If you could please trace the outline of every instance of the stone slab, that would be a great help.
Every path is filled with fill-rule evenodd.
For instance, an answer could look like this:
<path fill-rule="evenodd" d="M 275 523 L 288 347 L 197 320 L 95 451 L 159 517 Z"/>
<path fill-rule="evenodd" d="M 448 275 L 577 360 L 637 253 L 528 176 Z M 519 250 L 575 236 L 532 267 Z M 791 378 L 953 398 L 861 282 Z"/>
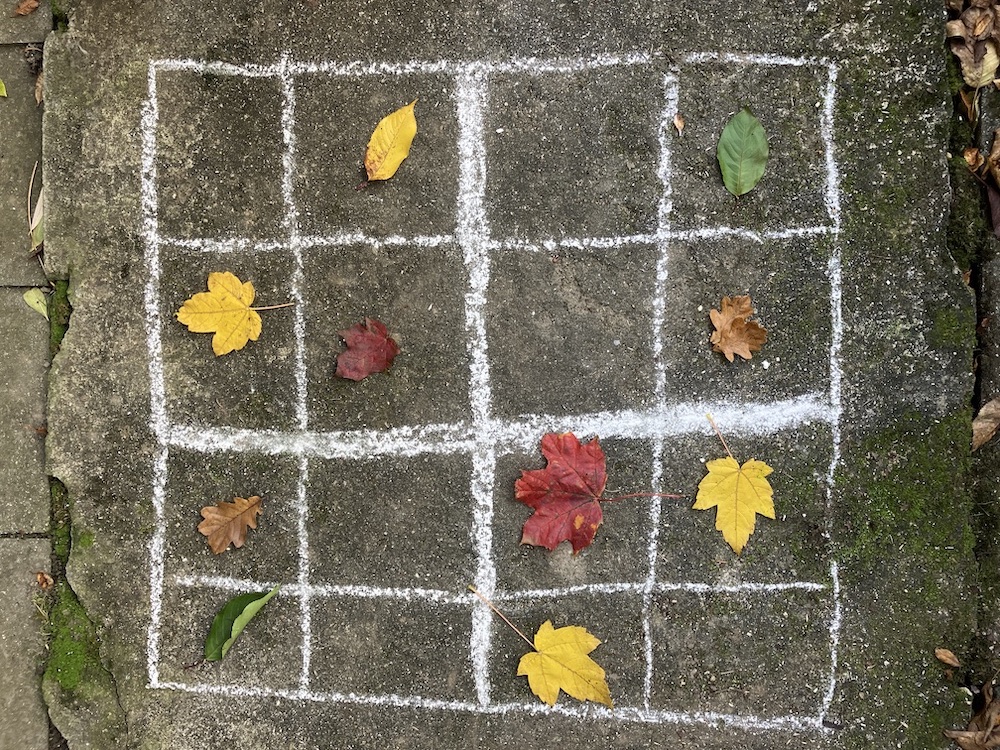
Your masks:
<path fill-rule="evenodd" d="M 45 168 L 52 189 L 47 262 L 53 273 L 71 274 L 72 324 L 52 373 L 50 467 L 69 487 L 77 535 L 68 575 L 99 632 L 130 735 L 94 743 L 79 723 L 66 723 L 70 744 L 190 750 L 228 744 L 301 747 L 632 746 L 792 748 L 943 747 L 942 728 L 962 723 L 967 708 L 933 663 L 934 646 L 970 643 L 975 628 L 974 561 L 967 479 L 973 300 L 946 251 L 948 97 L 936 5 L 926 0 L 917 13 L 853 2 L 802 3 L 790 33 L 787 2 L 594 4 L 397 2 L 293 4 L 278 11 L 186 1 L 133 14 L 112 3 L 73 3 L 70 33 L 49 40 Z M 609 503 L 593 545 L 577 555 L 519 545 L 527 510 L 511 497 L 521 470 L 541 468 L 541 435 L 569 430 L 602 440 L 612 493 L 681 493 Z M 548 710 L 516 674 L 522 642 L 465 590 L 473 582 L 525 628 L 576 623 L 596 633 L 615 711 L 562 699 Z M 736 455 L 772 465 L 778 518 L 763 520 L 740 557 L 715 532 L 713 515 L 689 509 L 707 460 L 725 454 L 703 415 L 712 412 Z M 221 269 L 253 281 L 260 306 L 295 301 L 295 307 L 264 311 L 261 337 L 225 358 L 174 320 L 177 308 Z M 772 163 L 759 188 L 736 203 L 723 189 L 712 153 L 722 123 L 749 104 L 772 136 Z M 391 181 L 360 190 L 360 157 L 378 119 L 416 97 L 419 131 L 410 157 Z M 342 330 L 368 316 L 383 318 L 403 347 L 390 372 L 353 383 L 333 379 Z M 730 363 L 711 351 L 709 313 L 723 295 L 751 293 L 770 341 L 753 360 Z M 230 596 L 280 583 L 282 589 L 221 663 L 196 667 L 213 616 Z M 252 493 L 264 497 L 264 515 L 242 548 L 214 556 L 196 530 L 203 506 Z M 906 48 L 908 60 L 886 70 L 885 47 Z M 87 717 L 82 691 L 59 710 Z M 671 126 L 676 112 L 688 120 L 682 137 Z"/>
<path fill-rule="evenodd" d="M 0 17 L 0 45 L 14 44 L 43 43 L 48 34 L 52 30 L 53 16 L 50 0 L 41 0 L 36 10 L 28 15 L 20 16 L 13 14 L 13 9 L 19 3 L 15 2 L 9 3 L 10 9 L 5 8 L 3 13 Z"/>
<path fill-rule="evenodd" d="M 48 324 L 45 318 L 27 307 L 22 298 L 23 289 L 3 287 L 0 291 L 0 379 L 5 395 L 0 404 L 0 439 L 5 447 L 0 462 L 0 533 L 48 532 L 50 503 L 44 452 L 46 428 L 46 381 L 48 370 Z"/>
<path fill-rule="evenodd" d="M 0 747 L 30 750 L 45 750 L 48 746 L 48 719 L 40 688 L 45 655 L 46 632 L 42 613 L 44 607 L 36 577 L 38 571 L 48 572 L 50 568 L 50 542 L 46 539 L 0 539 L 0 599 L 4 604 L 0 614 Z"/>
<path fill-rule="evenodd" d="M 45 282 L 39 259 L 31 255 L 27 219 L 27 195 L 33 167 L 37 164 L 32 201 L 33 206 L 43 182 L 41 163 L 41 130 L 42 112 L 35 100 L 35 78 L 30 71 L 24 57 L 24 45 L 2 45 L 0 49 L 0 77 L 6 85 L 7 97 L 0 101 L 0 125 L 5 135 L 0 147 L 0 249 L 0 285 L 33 286 Z"/>

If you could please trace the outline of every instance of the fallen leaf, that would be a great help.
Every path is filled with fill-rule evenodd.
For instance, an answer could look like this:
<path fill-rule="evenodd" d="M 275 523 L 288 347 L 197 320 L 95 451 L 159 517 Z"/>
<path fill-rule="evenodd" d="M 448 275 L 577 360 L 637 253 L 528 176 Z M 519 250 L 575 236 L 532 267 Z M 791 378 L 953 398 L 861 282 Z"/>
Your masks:
<path fill-rule="evenodd" d="M 1000 398 L 995 398 L 982 406 L 972 423 L 972 451 L 977 450 L 993 438 L 1000 426 Z"/>
<path fill-rule="evenodd" d="M 964 11 L 959 19 L 946 22 L 946 34 L 950 48 L 959 60 L 964 81 L 971 89 L 977 89 L 989 84 L 995 79 L 1000 59 L 998 55 L 997 33 L 998 29 L 993 20 L 993 8 L 970 7 Z"/>
<path fill-rule="evenodd" d="M 673 120 L 673 124 L 678 134 L 678 136 L 682 136 L 685 125 L 685 118 L 679 113 L 675 113 Z"/>
<path fill-rule="evenodd" d="M 713 351 L 723 353 L 729 362 L 734 362 L 734 355 L 738 355 L 747 361 L 752 358 L 752 352 L 759 351 L 767 339 L 766 330 L 757 323 L 747 319 L 754 314 L 750 296 L 723 297 L 721 301 L 721 312 L 713 308 L 710 312 L 710 318 L 715 328 L 709 342 L 713 344 Z"/>
<path fill-rule="evenodd" d="M 386 326 L 378 319 L 366 318 L 362 324 L 357 324 L 348 329 L 339 331 L 339 335 L 346 342 L 347 350 L 337 356 L 336 375 L 343 378 L 358 381 L 373 373 L 386 371 L 400 351 L 398 344 L 388 333 Z"/>
<path fill-rule="evenodd" d="M 948 649 L 939 647 L 935 649 L 935 657 L 944 664 L 957 668 L 961 666 L 960 662 L 953 652 Z"/>
<path fill-rule="evenodd" d="M 605 678 L 605 671 L 588 655 L 602 643 L 581 626 L 568 626 L 555 629 L 548 620 L 541 625 L 535 636 L 533 644 L 535 651 L 523 655 L 518 666 L 518 676 L 527 676 L 531 691 L 544 702 L 553 707 L 557 701 L 560 690 L 581 701 L 594 701 L 613 708 L 613 704 Z"/>
<path fill-rule="evenodd" d="M 762 177 L 768 160 L 768 147 L 766 134 L 760 121 L 746 107 L 728 121 L 719 139 L 717 154 L 725 186 L 729 192 L 738 197 L 743 195 L 753 189 Z"/>
<path fill-rule="evenodd" d="M 36 11 L 40 4 L 40 0 L 20 0 L 14 10 L 14 16 L 24 16 L 29 15 Z"/>
<path fill-rule="evenodd" d="M 34 90 L 34 95 L 36 102 L 36 106 L 40 106 L 44 99 L 44 72 L 40 72 L 36 78 Z"/>
<path fill-rule="evenodd" d="M 33 310 L 48 319 L 49 318 L 47 304 L 47 299 L 43 290 L 39 288 L 32 288 L 23 293 L 23 298 L 26 304 Z"/>
<path fill-rule="evenodd" d="M 1 79 L 0 81 L 0 97 L 7 97 L 7 92 L 5 84 Z"/>
<path fill-rule="evenodd" d="M 207 537 L 208 544 L 216 555 L 226 551 L 231 543 L 237 548 L 243 547 L 249 528 L 255 529 L 257 525 L 256 517 L 262 512 L 262 500 L 258 495 L 247 498 L 235 497 L 232 502 L 224 501 L 214 506 L 203 507 L 200 512 L 204 519 L 198 526 L 198 531 Z"/>
<path fill-rule="evenodd" d="M 176 315 L 178 321 L 187 326 L 190 331 L 198 333 L 214 333 L 212 344 L 214 353 L 219 356 L 241 349 L 251 340 L 256 341 L 262 330 L 262 323 L 258 311 L 287 307 L 294 303 L 287 303 L 263 307 L 251 307 L 255 294 L 253 284 L 248 281 L 244 283 L 231 272 L 211 272 L 208 277 L 208 292 L 197 293 L 184 302 Z"/>
<path fill-rule="evenodd" d="M 31 214 L 31 219 L 29 223 L 29 233 L 31 245 L 31 252 L 34 253 L 44 244 L 44 206 L 45 202 L 44 195 L 44 185 L 40 190 L 36 201 L 34 209 Z"/>
<path fill-rule="evenodd" d="M 407 158 L 411 144 L 417 132 L 417 125 L 414 112 L 415 100 L 383 118 L 376 127 L 369 141 L 364 160 L 368 181 L 389 179 L 395 174 L 403 160 Z"/>
<path fill-rule="evenodd" d="M 944 730 L 944 736 L 952 740 L 963 750 L 994 750 L 1000 747 L 1000 701 L 994 699 L 992 685 L 987 683 L 982 686 L 981 696 L 983 700 L 979 709 L 972 717 L 965 730 Z"/>
<path fill-rule="evenodd" d="M 232 645 L 248 624 L 279 590 L 280 583 L 268 592 L 258 592 L 239 595 L 229 600 L 217 614 L 214 619 L 205 642 L 204 657 L 206 661 L 217 661 L 225 657 Z"/>
<path fill-rule="evenodd" d="M 766 463 L 752 459 L 741 465 L 731 456 L 706 462 L 708 474 L 701 480 L 693 509 L 702 510 L 717 508 L 716 527 L 737 554 L 741 553 L 754 530 L 756 514 L 775 519 L 772 488 L 766 478 L 773 471 Z"/>
<path fill-rule="evenodd" d="M 991 224 L 995 236 L 1000 239 L 1000 189 L 988 181 L 986 185 L 987 197 L 990 210 Z"/>
<path fill-rule="evenodd" d="M 985 162 L 985 158 L 978 148 L 969 147 L 964 150 L 963 155 L 967 164 L 972 171 L 977 171 L 982 167 Z"/>
<path fill-rule="evenodd" d="M 959 95 L 962 106 L 963 113 L 969 122 L 974 123 L 979 119 L 979 89 L 969 89 L 964 87 L 959 90 Z"/>
<path fill-rule="evenodd" d="M 590 545 L 604 516 L 600 504 L 607 480 L 605 455 L 596 437 L 583 445 L 573 433 L 547 433 L 541 439 L 541 452 L 548 462 L 544 469 L 522 471 L 521 477 L 515 482 L 515 498 L 536 511 L 527 519 L 523 527 L 521 544 L 541 546 L 553 551 L 562 541 L 570 541 L 574 554 Z"/>

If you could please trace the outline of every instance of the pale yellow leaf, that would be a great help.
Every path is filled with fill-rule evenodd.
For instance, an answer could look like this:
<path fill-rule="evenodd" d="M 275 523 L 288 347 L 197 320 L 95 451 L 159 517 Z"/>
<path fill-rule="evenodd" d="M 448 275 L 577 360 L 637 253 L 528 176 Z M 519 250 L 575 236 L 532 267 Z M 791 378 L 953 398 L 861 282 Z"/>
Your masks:
<path fill-rule="evenodd" d="M 49 318 L 47 306 L 47 299 L 42 289 L 38 288 L 33 288 L 28 290 L 23 294 L 23 298 L 26 304 L 32 309 L 42 315 L 47 319 Z"/>
<path fill-rule="evenodd" d="M 517 675 L 528 677 L 529 686 L 533 693 L 550 706 L 556 703 L 560 690 L 581 701 L 590 700 L 614 707 L 605 678 L 605 671 L 587 655 L 602 643 L 582 627 L 568 626 L 554 629 L 550 621 L 546 621 L 538 630 L 533 641 L 536 651 L 525 654 L 520 660 Z"/>
<path fill-rule="evenodd" d="M 228 272 L 212 272 L 208 278 L 208 292 L 200 292 L 185 301 L 177 314 L 178 321 L 187 326 L 190 331 L 198 333 L 214 333 L 212 344 L 214 353 L 218 356 L 243 348 L 249 340 L 257 341 L 262 329 L 261 317 L 251 306 L 255 295 L 254 287 L 251 282 L 241 282 L 239 278 Z"/>
<path fill-rule="evenodd" d="M 390 179 L 395 174 L 403 160 L 407 158 L 411 144 L 417 132 L 417 125 L 414 112 L 416 100 L 385 117 L 378 123 L 369 141 L 364 161 L 369 181 Z"/>
<path fill-rule="evenodd" d="M 766 463 L 752 459 L 740 466 L 732 456 L 709 461 L 705 464 L 709 473 L 700 482 L 693 510 L 703 510 L 717 508 L 716 527 L 737 554 L 741 553 L 754 529 L 757 514 L 775 519 L 772 488 L 766 478 L 773 470 Z"/>

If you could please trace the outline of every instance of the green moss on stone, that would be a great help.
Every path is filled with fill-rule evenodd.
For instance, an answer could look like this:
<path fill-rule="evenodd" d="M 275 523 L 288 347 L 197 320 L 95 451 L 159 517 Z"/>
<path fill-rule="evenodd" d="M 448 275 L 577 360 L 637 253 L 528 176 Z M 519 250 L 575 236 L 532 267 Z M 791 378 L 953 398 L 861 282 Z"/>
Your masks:
<path fill-rule="evenodd" d="M 69 558 L 71 544 L 70 523 L 70 506 L 68 493 L 64 484 L 50 477 L 51 527 L 50 531 L 52 540 L 54 561 L 54 572 L 61 574 Z"/>
<path fill-rule="evenodd" d="M 81 549 L 87 549 L 93 546 L 95 538 L 94 534 L 90 531 L 84 530 L 77 532 L 74 528 L 74 533 L 73 535 L 74 541 L 73 543 Z"/>
<path fill-rule="evenodd" d="M 49 300 L 50 338 L 50 355 L 55 356 L 58 352 L 68 327 L 72 310 L 68 296 L 68 280 L 55 280 L 54 285 L 55 289 Z"/>
<path fill-rule="evenodd" d="M 63 690 L 73 691 L 88 677 L 88 673 L 94 670 L 105 671 L 100 659 L 97 641 L 93 626 L 85 611 L 66 581 L 57 582 L 57 593 L 50 615 L 51 641 L 45 679 L 56 681 Z"/>
<path fill-rule="evenodd" d="M 931 346 L 936 349 L 950 351 L 969 351 L 975 344 L 975 322 L 972 308 L 965 308 L 961 310 L 952 307 L 946 307 L 935 310 L 932 314 L 932 325 L 928 339 Z"/>

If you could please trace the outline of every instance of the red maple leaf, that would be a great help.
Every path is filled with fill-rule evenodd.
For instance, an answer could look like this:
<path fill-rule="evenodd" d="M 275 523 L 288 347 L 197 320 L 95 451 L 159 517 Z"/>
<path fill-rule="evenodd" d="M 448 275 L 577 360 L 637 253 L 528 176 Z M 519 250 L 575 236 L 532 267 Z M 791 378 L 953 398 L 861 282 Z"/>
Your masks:
<path fill-rule="evenodd" d="M 570 541 L 575 553 L 590 545 L 604 516 L 600 504 L 607 480 L 605 455 L 596 437 L 583 445 L 573 433 L 548 433 L 542 437 L 541 452 L 547 460 L 546 469 L 522 471 L 522 475 L 515 483 L 515 498 L 536 511 L 524 523 L 521 543 L 544 547 L 553 551 L 562 541 Z"/>
<path fill-rule="evenodd" d="M 386 326 L 377 319 L 365 318 L 364 323 L 355 325 L 350 328 L 337 332 L 347 345 L 347 350 L 338 356 L 336 375 L 343 378 L 359 381 L 371 374 L 387 370 L 400 350 L 396 341 L 389 336 Z"/>

